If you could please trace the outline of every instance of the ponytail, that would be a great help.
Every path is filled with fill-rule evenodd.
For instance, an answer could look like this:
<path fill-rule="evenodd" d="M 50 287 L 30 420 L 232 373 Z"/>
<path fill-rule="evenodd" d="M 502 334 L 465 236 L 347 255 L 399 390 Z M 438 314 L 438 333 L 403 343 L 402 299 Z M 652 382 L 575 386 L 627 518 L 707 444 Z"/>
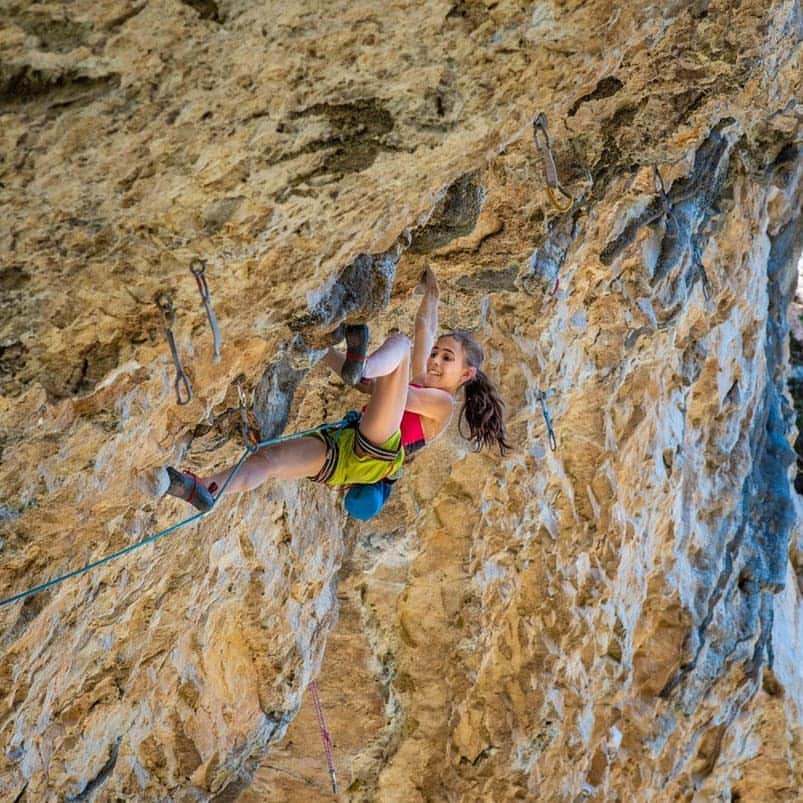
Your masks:
<path fill-rule="evenodd" d="M 456 330 L 446 334 L 460 343 L 464 351 L 465 362 L 470 366 L 476 368 L 476 375 L 464 385 L 464 400 L 459 416 L 458 427 L 461 435 L 471 441 L 476 451 L 486 447 L 498 446 L 501 456 L 512 448 L 507 439 L 503 413 L 504 403 L 501 399 L 494 384 L 480 368 L 484 357 L 482 349 L 470 334 L 464 330 Z M 464 421 L 468 428 L 468 435 L 464 431 Z"/>

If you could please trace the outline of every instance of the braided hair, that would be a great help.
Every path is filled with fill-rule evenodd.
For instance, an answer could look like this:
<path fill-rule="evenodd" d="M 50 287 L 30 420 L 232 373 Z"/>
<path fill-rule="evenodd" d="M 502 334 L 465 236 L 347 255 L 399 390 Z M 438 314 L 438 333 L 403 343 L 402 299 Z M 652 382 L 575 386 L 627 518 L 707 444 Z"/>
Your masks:
<path fill-rule="evenodd" d="M 464 400 L 459 416 L 458 427 L 461 435 L 471 441 L 476 451 L 496 444 L 502 456 L 513 447 L 508 443 L 503 414 L 504 403 L 501 399 L 494 384 L 480 368 L 484 359 L 484 354 L 482 348 L 468 331 L 458 329 L 446 333 L 443 337 L 451 337 L 460 343 L 463 349 L 466 364 L 477 369 L 475 376 L 464 384 Z M 464 431 L 464 421 L 468 426 L 468 435 Z"/>

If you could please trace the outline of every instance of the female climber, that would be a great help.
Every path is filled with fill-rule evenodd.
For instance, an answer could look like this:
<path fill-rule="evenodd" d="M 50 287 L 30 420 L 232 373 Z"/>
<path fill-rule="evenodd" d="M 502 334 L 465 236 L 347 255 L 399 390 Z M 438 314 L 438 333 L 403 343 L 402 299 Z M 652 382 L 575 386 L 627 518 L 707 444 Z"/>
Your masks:
<path fill-rule="evenodd" d="M 483 350 L 468 332 L 459 329 L 437 337 L 439 289 L 434 273 L 427 268 L 422 277 L 424 295 L 416 316 L 413 345 L 404 334 L 391 334 L 375 352 L 368 354 L 368 326 L 362 325 L 345 326 L 346 353 L 330 348 L 322 360 L 350 384 L 371 395 L 356 427 L 327 431 L 265 447 L 249 457 L 226 488 L 225 493 L 250 491 L 270 478 L 290 479 L 309 478 L 336 488 L 351 486 L 345 501 L 346 510 L 356 518 L 367 519 L 376 514 L 386 500 L 392 479 L 399 474 L 403 461 L 441 434 L 451 418 L 459 389 L 463 387 L 465 396 L 459 419 L 461 435 L 464 421 L 468 424 L 468 437 L 477 449 L 496 444 L 503 455 L 509 448 L 502 413 L 503 404 L 492 381 L 482 372 Z M 167 493 L 184 499 L 202 511 L 210 510 L 216 501 L 211 495 L 226 484 L 231 468 L 203 479 L 168 467 L 170 483 Z"/>

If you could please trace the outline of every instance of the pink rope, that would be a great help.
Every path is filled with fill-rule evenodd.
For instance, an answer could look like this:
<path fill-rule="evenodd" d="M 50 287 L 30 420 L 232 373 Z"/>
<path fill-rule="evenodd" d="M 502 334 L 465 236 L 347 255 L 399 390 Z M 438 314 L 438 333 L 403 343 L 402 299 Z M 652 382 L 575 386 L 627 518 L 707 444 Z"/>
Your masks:
<path fill-rule="evenodd" d="M 333 794 L 337 795 L 338 791 L 336 775 L 332 750 L 332 741 L 331 736 L 327 728 L 321 703 L 319 697 L 317 683 L 313 680 L 309 685 L 311 690 L 316 711 L 321 737 L 326 755 L 329 773 L 332 781 Z"/>

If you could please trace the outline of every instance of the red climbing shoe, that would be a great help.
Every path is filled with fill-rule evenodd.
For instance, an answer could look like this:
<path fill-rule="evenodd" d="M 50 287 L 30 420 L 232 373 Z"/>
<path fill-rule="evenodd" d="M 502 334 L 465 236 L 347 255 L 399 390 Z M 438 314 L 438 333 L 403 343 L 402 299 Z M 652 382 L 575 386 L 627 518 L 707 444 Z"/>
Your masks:
<path fill-rule="evenodd" d="M 346 352 L 346 358 L 341 371 L 341 377 L 347 384 L 356 385 L 362 380 L 367 356 L 369 339 L 369 327 L 363 324 L 345 326 Z"/>
<path fill-rule="evenodd" d="M 170 484 L 166 493 L 185 500 L 202 512 L 207 512 L 213 508 L 215 501 L 210 492 L 201 483 L 198 477 L 190 472 L 180 472 L 168 465 L 166 469 L 170 479 Z"/>

